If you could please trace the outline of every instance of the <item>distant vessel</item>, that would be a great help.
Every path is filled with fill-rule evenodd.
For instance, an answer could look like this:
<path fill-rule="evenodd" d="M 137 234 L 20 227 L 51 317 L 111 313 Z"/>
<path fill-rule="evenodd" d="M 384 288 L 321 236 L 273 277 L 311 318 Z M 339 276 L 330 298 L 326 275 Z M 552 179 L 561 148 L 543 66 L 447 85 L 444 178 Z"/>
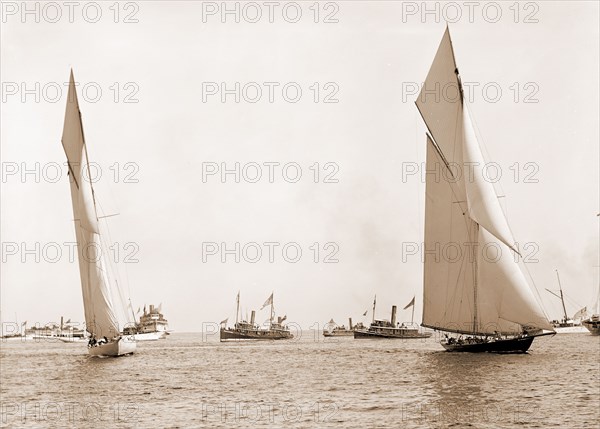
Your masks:
<path fill-rule="evenodd" d="M 168 328 L 168 322 L 160 311 L 161 311 L 161 305 L 156 308 L 150 304 L 148 313 L 144 305 L 143 315 L 140 317 L 140 321 L 133 326 L 128 327 L 124 329 L 124 335 L 132 335 L 136 341 L 152 341 L 166 338 L 170 334 Z"/>
<path fill-rule="evenodd" d="M 353 333 L 355 339 L 364 338 L 408 339 L 421 339 L 431 337 L 432 333 L 419 331 L 419 329 L 414 325 L 413 321 L 408 325 L 396 321 L 397 306 L 392 306 L 391 321 L 375 319 L 376 297 L 373 304 L 373 315 L 372 322 L 368 329 L 366 328 L 355 329 Z M 406 309 L 412 306 L 414 316 L 414 299 L 403 309 Z"/>
<path fill-rule="evenodd" d="M 61 316 L 60 325 L 53 324 L 49 324 L 43 327 L 32 327 L 25 330 L 26 334 L 35 340 L 59 340 L 63 342 L 71 343 L 87 341 L 87 336 L 84 330 L 76 327 L 69 318 L 65 323 L 63 317 Z"/>
<path fill-rule="evenodd" d="M 119 320 L 116 312 L 119 301 L 125 313 L 118 284 L 109 281 L 107 268 L 104 258 L 105 253 L 100 234 L 100 228 L 94 191 L 89 175 L 89 161 L 77 96 L 73 72 L 71 71 L 62 139 L 62 144 L 68 161 L 71 195 L 77 246 L 80 275 L 86 324 L 86 329 L 90 335 L 88 346 L 89 354 L 95 356 L 117 356 L 133 353 L 137 347 L 133 338 L 122 335 L 119 328 Z"/>
<path fill-rule="evenodd" d="M 349 318 L 349 323 L 348 328 L 343 325 L 339 327 L 332 318 L 325 327 L 328 328 L 323 330 L 323 336 L 326 337 L 354 336 L 354 329 L 362 329 L 363 325 L 360 322 L 355 325 L 352 324 L 352 318 Z"/>
<path fill-rule="evenodd" d="M 579 311 L 577 315 L 572 318 L 568 318 L 563 293 L 558 270 L 556 272 L 559 288 L 559 294 L 558 294 L 551 290 L 547 289 L 546 290 L 553 295 L 561 300 L 563 311 L 563 317 L 560 321 L 556 320 L 551 321 L 557 334 L 573 334 L 588 333 L 588 329 L 580 321 L 585 310 Z"/>
<path fill-rule="evenodd" d="M 589 330 L 592 335 L 600 335 L 600 284 L 598 290 L 596 301 L 593 306 L 591 310 L 592 316 L 582 322 L 585 327 Z"/>
<path fill-rule="evenodd" d="M 527 282 L 516 260 L 522 256 L 513 246 L 515 242 L 491 182 L 485 179 L 484 169 L 486 165 L 467 106 L 448 28 L 445 32 L 416 103 L 418 109 L 427 127 L 425 223 L 424 232 L 424 302 L 422 326 L 451 333 L 462 334 L 457 338 L 446 336 L 441 345 L 448 351 L 463 352 L 481 352 L 522 353 L 528 350 L 535 336 L 553 334 L 553 327 L 548 321 Z M 485 249 L 495 251 L 486 254 Z"/>
<path fill-rule="evenodd" d="M 587 328 L 592 335 L 600 335 L 600 315 L 596 314 L 595 314 L 590 317 L 590 318 L 583 321 L 583 325 Z"/>
<path fill-rule="evenodd" d="M 5 340 L 17 340 L 24 341 L 30 339 L 32 339 L 32 335 L 28 331 L 26 327 L 27 322 L 26 321 L 19 325 L 17 322 L 9 323 L 2 322 L 0 325 L 1 326 L 0 339 Z M 15 317 L 16 320 L 16 314 Z"/>
<path fill-rule="evenodd" d="M 239 291 L 237 297 L 236 321 L 233 328 L 226 328 L 228 318 L 221 322 L 220 337 L 220 341 L 243 340 L 280 340 L 294 338 L 288 328 L 283 323 L 287 317 L 279 317 L 274 322 L 273 292 L 260 309 L 261 310 L 270 304 L 270 317 L 268 329 L 261 329 L 255 322 L 255 311 L 252 309 L 250 322 L 243 320 L 238 322 L 240 298 Z"/>

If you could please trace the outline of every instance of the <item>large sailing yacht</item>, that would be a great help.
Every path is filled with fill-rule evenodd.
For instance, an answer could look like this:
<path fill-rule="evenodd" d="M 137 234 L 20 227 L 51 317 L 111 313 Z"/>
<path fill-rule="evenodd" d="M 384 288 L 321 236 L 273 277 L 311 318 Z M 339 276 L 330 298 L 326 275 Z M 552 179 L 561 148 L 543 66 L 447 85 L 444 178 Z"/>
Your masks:
<path fill-rule="evenodd" d="M 416 103 L 417 107 L 428 129 L 426 140 L 426 188 L 424 254 L 424 305 L 422 326 L 447 332 L 441 343 L 446 350 L 461 352 L 526 352 L 536 336 L 555 333 L 515 259 L 521 258 L 492 184 L 484 179 L 483 170 L 485 163 L 467 106 L 448 28 L 447 27 Z M 440 249 L 451 250 L 450 254 Z M 491 248 L 494 253 L 485 252 Z"/>
<path fill-rule="evenodd" d="M 73 72 L 71 71 L 62 139 L 62 143 L 68 162 L 74 226 L 76 235 L 79 266 L 85 316 L 86 329 L 90 336 L 88 347 L 91 356 L 118 356 L 135 352 L 136 346 L 135 341 L 130 337 L 122 335 L 120 330 L 126 323 L 126 311 L 117 282 L 109 282 L 107 266 L 105 262 L 100 229 L 93 186 L 89 177 L 89 161 L 77 96 Z M 119 317 L 119 308 L 124 309 Z"/>

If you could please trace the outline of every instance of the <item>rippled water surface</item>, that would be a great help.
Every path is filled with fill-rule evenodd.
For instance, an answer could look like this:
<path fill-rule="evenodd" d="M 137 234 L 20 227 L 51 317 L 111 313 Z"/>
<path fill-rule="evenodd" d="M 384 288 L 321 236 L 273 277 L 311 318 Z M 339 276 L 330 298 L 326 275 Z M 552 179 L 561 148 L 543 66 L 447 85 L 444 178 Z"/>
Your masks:
<path fill-rule="evenodd" d="M 598 428 L 600 419 L 600 338 L 585 334 L 560 335 L 536 339 L 527 355 L 455 354 L 445 352 L 435 340 L 355 340 L 351 338 L 324 339 L 312 332 L 304 332 L 301 338 L 284 342 L 219 343 L 215 337 L 198 334 L 173 334 L 167 340 L 139 343 L 136 355 L 117 358 L 90 358 L 84 344 L 25 341 L 1 341 L 1 427 L 113 427 L 228 428 L 232 427 L 407 428 L 465 428 Z"/>

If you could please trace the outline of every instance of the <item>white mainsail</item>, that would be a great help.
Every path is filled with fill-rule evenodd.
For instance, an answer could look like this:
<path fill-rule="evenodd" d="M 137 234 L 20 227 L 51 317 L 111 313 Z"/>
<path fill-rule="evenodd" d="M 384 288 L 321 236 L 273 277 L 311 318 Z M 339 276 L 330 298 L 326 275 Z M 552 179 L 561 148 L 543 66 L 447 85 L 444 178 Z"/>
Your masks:
<path fill-rule="evenodd" d="M 427 137 L 425 234 L 424 295 L 423 326 L 452 332 L 485 334 L 522 332 L 522 327 L 553 330 L 515 259 L 519 257 L 513 246 L 513 237 L 492 185 L 483 175 L 484 159 L 467 109 L 464 103 L 460 81 L 448 29 L 447 28 L 416 104 L 432 136 Z"/>
<path fill-rule="evenodd" d="M 62 140 L 62 144 L 68 161 L 72 202 L 82 290 L 86 325 L 86 329 L 92 337 L 99 338 L 103 337 L 112 338 L 120 334 L 118 320 L 113 309 L 113 300 L 108 286 L 107 273 L 101 248 L 100 233 L 93 188 L 89 175 L 89 164 L 81 119 L 73 74 L 71 71 Z"/>

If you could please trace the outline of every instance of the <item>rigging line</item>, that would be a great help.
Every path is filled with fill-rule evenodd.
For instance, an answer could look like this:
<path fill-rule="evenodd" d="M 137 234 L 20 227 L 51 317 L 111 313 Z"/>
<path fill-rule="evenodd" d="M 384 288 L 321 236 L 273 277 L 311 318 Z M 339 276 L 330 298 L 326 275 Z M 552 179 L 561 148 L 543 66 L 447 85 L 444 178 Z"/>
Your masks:
<path fill-rule="evenodd" d="M 517 249 L 515 235 L 513 230 L 508 220 L 507 208 L 508 204 L 508 198 L 504 198 L 504 207 L 500 200 L 496 187 L 497 184 L 502 193 L 502 197 L 506 197 L 506 194 L 499 180 L 491 184 L 497 200 L 498 199 L 501 210 L 512 238 L 515 242 L 512 246 L 508 246 L 510 250 L 520 256 L 521 256 L 520 252 Z M 467 107 L 466 113 L 468 114 L 472 124 L 476 133 L 476 141 L 479 148 L 487 153 L 487 149 L 482 135 L 479 131 L 477 124 L 468 105 L 464 105 Z M 486 164 L 490 158 L 488 152 L 486 160 L 486 155 L 482 152 L 483 157 Z"/>
<path fill-rule="evenodd" d="M 417 211 L 419 223 L 418 225 L 419 231 L 419 237 L 424 237 L 425 232 L 424 219 L 424 215 L 422 215 L 422 200 L 421 202 L 422 189 L 423 187 L 421 181 L 421 177 L 417 182 Z M 414 118 L 415 130 L 415 159 L 418 160 L 419 158 L 419 149 L 421 144 L 419 142 L 418 119 L 416 114 Z"/>
<path fill-rule="evenodd" d="M 111 295 L 115 295 L 115 288 L 117 296 L 113 296 L 113 302 L 115 297 L 119 299 L 119 311 L 121 312 L 120 317 L 122 320 L 129 321 L 129 316 L 125 302 L 126 301 L 120 286 L 119 283 L 121 280 L 118 270 L 113 260 L 109 256 L 106 271 L 107 279 L 111 291 Z M 110 235 L 110 229 L 107 222 L 104 218 L 103 229 L 105 230 L 107 237 L 103 237 L 100 234 L 101 244 L 104 249 L 110 249 L 109 243 L 112 243 L 112 239 Z M 115 284 L 111 281 L 110 274 L 111 270 L 114 277 Z M 98 200 L 98 205 L 103 214 L 104 210 Z M 108 243 L 106 242 L 106 238 L 108 238 Z M 104 258 L 105 262 L 106 258 Z"/>
<path fill-rule="evenodd" d="M 563 294 L 565 299 L 572 305 L 576 306 L 579 309 L 583 308 L 583 306 L 572 298 L 566 294 Z"/>
<path fill-rule="evenodd" d="M 456 110 L 455 125 L 453 140 L 452 143 L 452 161 L 456 160 L 457 140 L 459 129 L 459 120 L 462 116 L 461 114 L 463 109 L 463 105 L 461 102 Z M 461 153 L 463 152 L 462 145 L 462 138 L 460 142 L 461 144 Z M 461 158 L 461 161 L 464 161 L 464 154 Z M 463 131 L 461 127 L 462 134 L 464 134 L 464 129 Z M 464 165 L 460 167 L 460 168 L 464 168 Z M 461 172 L 464 175 L 465 174 Z"/>
<path fill-rule="evenodd" d="M 123 264 L 125 272 L 125 282 L 127 289 L 128 298 L 130 301 L 132 296 L 128 272 L 128 263 Z M 109 194 L 114 204 L 117 200 L 111 186 L 105 187 Z M 110 243 L 114 243 L 110 235 L 110 231 L 108 227 L 108 222 L 107 225 L 107 230 L 109 237 Z M 119 271 L 118 276 L 119 283 L 122 284 L 121 274 Z M 109 215 L 105 217 L 113 216 L 114 215 Z M 120 250 L 119 253 L 120 255 Z"/>
<path fill-rule="evenodd" d="M 109 216 L 101 216 L 104 220 L 104 229 L 106 233 L 106 239 L 109 241 L 103 240 L 104 246 L 108 249 L 110 249 L 110 246 L 113 242 L 110 231 L 110 228 L 107 221 L 104 219 Z M 112 271 L 116 281 L 121 282 L 120 274 L 112 258 L 109 258 L 108 269 L 109 267 Z M 102 212 L 104 213 L 104 211 L 99 201 L 98 200 L 98 204 Z"/>
<path fill-rule="evenodd" d="M 418 104 L 417 104 L 415 100 L 415 104 L 429 133 L 429 135 L 441 158 L 446 165 L 447 167 L 449 164 L 444 155 L 439 147 L 434 135 L 430 128 L 421 111 Z M 454 176 L 453 174 L 450 170 L 450 172 L 453 178 Z"/>
<path fill-rule="evenodd" d="M 464 220 L 468 238 L 472 240 L 472 235 L 470 232 L 471 222 L 475 222 L 468 216 L 468 213 L 460 206 L 461 213 Z M 433 140 L 430 135 L 432 145 L 438 156 L 438 163 L 442 162 L 445 163 L 445 160 L 441 157 L 443 156 L 440 152 L 439 148 L 435 145 Z M 446 180 L 444 180 L 450 188 L 454 200 L 459 200 L 454 184 Z M 448 295 L 450 290 L 446 290 L 445 300 L 454 304 L 458 298 L 456 294 L 450 298 Z M 450 210 L 450 238 L 453 232 L 452 227 L 453 223 L 452 221 L 454 214 L 453 210 Z M 457 279 L 456 278 L 455 290 L 457 290 L 463 267 L 459 267 L 459 273 Z M 450 273 L 448 270 L 446 277 L 447 283 L 450 283 Z M 461 290 L 461 296 L 465 293 L 465 286 L 464 281 Z M 451 205 L 455 203 L 454 201 L 450 201 Z M 444 314 L 445 316 L 448 314 L 446 310 Z M 451 308 L 455 308 L 453 304 Z M 460 201 L 458 201 L 459 205 Z"/>
<path fill-rule="evenodd" d="M 541 295 L 537 286 L 531 274 L 527 265 L 524 261 L 523 258 L 519 258 L 519 262 L 518 265 L 524 267 L 531 283 L 530 285 L 528 281 L 528 284 L 532 290 L 531 286 L 533 285 L 533 291 L 535 292 L 534 297 L 547 320 L 550 320 L 542 301 Z M 527 278 L 524 279 L 527 281 Z"/>

